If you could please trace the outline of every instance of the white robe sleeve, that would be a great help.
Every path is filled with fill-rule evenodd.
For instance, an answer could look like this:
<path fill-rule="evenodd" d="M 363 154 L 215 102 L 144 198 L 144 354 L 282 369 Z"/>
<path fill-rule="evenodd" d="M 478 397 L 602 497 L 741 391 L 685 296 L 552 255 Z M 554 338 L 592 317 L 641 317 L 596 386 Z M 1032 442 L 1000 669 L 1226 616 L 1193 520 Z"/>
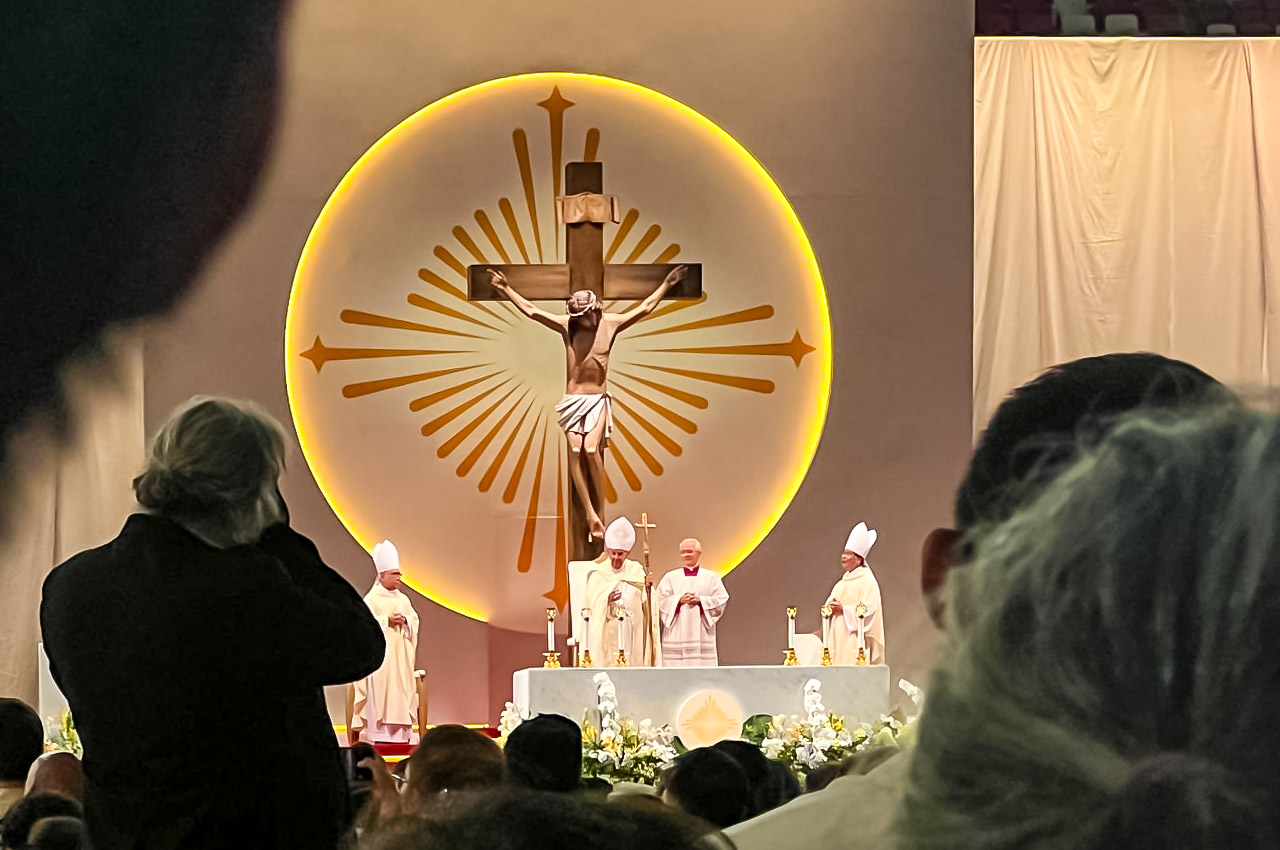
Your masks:
<path fill-rule="evenodd" d="M 701 618 L 704 628 L 711 630 L 723 614 L 729 598 L 727 591 L 720 577 L 716 575 L 712 586 L 708 593 L 699 594 Z"/>
<path fill-rule="evenodd" d="M 662 627 L 664 631 L 670 629 L 675 619 L 677 611 L 678 598 L 670 572 L 661 579 L 658 587 L 659 595 L 659 610 Z"/>

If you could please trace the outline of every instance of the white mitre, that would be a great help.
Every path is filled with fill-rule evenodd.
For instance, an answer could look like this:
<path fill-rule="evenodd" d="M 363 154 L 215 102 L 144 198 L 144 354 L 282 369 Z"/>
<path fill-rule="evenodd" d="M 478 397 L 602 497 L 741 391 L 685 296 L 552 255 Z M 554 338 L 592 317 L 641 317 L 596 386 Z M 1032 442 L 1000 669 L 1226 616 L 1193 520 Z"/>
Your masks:
<path fill-rule="evenodd" d="M 865 559 L 874 545 L 878 536 L 876 531 L 868 528 L 864 522 L 859 522 L 852 530 L 844 547 L 846 551 L 851 551 Z"/>
<path fill-rule="evenodd" d="M 630 551 L 634 546 L 636 539 L 636 532 L 634 526 L 624 517 L 617 517 L 608 527 L 605 532 L 604 543 L 606 549 Z"/>
<path fill-rule="evenodd" d="M 372 556 L 378 575 L 390 571 L 400 571 L 398 551 L 395 545 L 388 540 L 384 540 L 374 546 Z"/>

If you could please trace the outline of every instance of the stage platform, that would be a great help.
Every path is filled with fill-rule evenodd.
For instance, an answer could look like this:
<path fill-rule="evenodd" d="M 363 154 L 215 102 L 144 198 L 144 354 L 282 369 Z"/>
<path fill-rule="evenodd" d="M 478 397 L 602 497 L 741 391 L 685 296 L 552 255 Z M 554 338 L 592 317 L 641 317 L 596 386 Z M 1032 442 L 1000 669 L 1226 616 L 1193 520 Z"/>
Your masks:
<path fill-rule="evenodd" d="M 822 700 L 828 712 L 844 716 L 849 723 L 874 721 L 889 710 L 890 671 L 886 665 L 870 666 L 730 666 L 691 668 L 530 668 L 518 671 L 513 675 L 513 702 L 530 713 L 557 713 L 581 723 L 587 711 L 594 713 L 598 701 L 594 675 L 605 671 L 616 688 L 618 714 L 637 721 L 649 719 L 657 725 L 666 724 L 678 730 L 681 707 L 693 697 L 708 693 L 725 694 L 737 701 L 744 719 L 756 714 L 804 714 L 804 685 L 811 679 L 820 680 Z"/>

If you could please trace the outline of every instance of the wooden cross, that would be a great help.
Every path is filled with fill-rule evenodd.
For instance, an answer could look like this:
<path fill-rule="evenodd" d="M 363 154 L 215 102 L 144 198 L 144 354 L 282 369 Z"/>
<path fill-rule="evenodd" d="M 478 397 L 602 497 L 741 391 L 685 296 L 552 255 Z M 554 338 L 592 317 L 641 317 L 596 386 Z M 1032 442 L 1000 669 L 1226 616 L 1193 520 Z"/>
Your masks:
<path fill-rule="evenodd" d="M 499 270 L 513 289 L 531 301 L 566 300 L 574 291 L 591 290 L 600 301 L 639 300 L 651 294 L 678 264 L 606 263 L 604 257 L 604 221 L 584 221 L 565 223 L 566 264 L 477 264 L 468 266 L 468 301 L 497 301 L 505 298 L 490 282 L 489 270 Z M 568 486 L 568 560 L 593 560 L 603 552 L 603 541 L 589 538 L 585 510 L 573 486 Z M 565 165 L 565 196 L 586 193 L 600 195 L 603 190 L 602 162 L 575 162 Z M 688 272 L 684 280 L 666 292 L 666 299 L 695 300 L 702 296 L 700 264 L 686 262 Z"/>

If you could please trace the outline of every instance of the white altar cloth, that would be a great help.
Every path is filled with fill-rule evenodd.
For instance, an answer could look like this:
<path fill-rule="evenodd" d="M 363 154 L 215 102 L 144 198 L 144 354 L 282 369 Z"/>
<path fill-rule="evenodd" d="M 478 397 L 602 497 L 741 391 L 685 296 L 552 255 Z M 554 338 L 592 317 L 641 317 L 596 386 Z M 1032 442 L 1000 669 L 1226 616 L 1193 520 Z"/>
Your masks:
<path fill-rule="evenodd" d="M 616 689 L 619 715 L 639 721 L 648 717 L 656 724 L 676 724 L 676 712 L 688 697 L 702 690 L 720 690 L 735 696 L 747 717 L 757 714 L 804 714 L 803 689 L 808 679 L 819 679 L 824 706 L 831 713 L 844 716 L 849 723 L 871 722 L 889 710 L 890 672 L 888 666 L 774 666 L 731 666 L 688 668 L 607 668 L 607 672 Z M 596 686 L 592 679 L 602 668 L 528 668 L 513 673 L 513 702 L 531 714 L 558 713 L 580 723 L 586 711 L 597 708 Z"/>

